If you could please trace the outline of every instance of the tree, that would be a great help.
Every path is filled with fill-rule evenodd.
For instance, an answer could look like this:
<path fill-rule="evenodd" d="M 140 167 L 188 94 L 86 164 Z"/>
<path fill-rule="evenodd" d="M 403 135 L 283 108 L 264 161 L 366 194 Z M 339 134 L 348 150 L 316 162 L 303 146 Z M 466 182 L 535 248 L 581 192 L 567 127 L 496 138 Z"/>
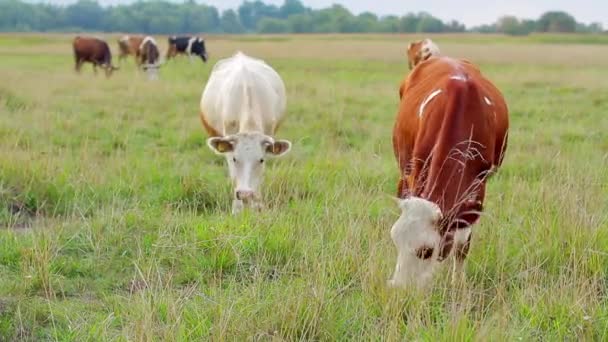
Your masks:
<path fill-rule="evenodd" d="M 442 21 L 430 15 L 423 15 L 418 24 L 417 28 L 417 32 L 434 33 L 443 32 L 444 28 L 444 25 Z"/>
<path fill-rule="evenodd" d="M 527 32 L 523 31 L 523 27 L 520 22 L 518 18 L 514 16 L 502 16 L 498 21 L 496 25 L 498 32 L 510 35 L 518 35 L 527 34 Z"/>
<path fill-rule="evenodd" d="M 245 31 L 245 29 L 239 20 L 238 16 L 234 10 L 225 10 L 222 14 L 220 22 L 221 31 L 227 33 L 241 33 Z"/>
<path fill-rule="evenodd" d="M 266 17 L 261 19 L 258 23 L 257 28 L 258 33 L 286 33 L 289 31 L 289 27 L 286 21 L 279 19 Z"/>
<path fill-rule="evenodd" d="M 464 32 L 467 30 L 466 29 L 465 25 L 455 20 L 453 20 L 448 23 L 448 24 L 444 26 L 444 31 L 449 32 Z"/>
<path fill-rule="evenodd" d="M 577 23 L 575 19 L 569 14 L 565 12 L 559 11 L 551 11 L 543 14 L 538 21 L 538 28 L 540 32 L 575 32 Z"/>
<path fill-rule="evenodd" d="M 363 12 L 356 17 L 358 32 L 378 32 L 379 27 L 378 26 L 379 22 L 378 21 L 378 17 L 374 14 L 370 12 Z"/>
<path fill-rule="evenodd" d="M 89 30 L 97 30 L 101 29 L 102 18 L 104 17 L 105 11 L 95 0 L 80 0 L 72 5 L 69 5 L 66 9 L 66 20 L 73 26 Z"/>
<path fill-rule="evenodd" d="M 240 20 L 244 27 L 250 30 L 255 30 L 257 26 L 258 21 L 265 17 L 274 18 L 279 18 L 279 9 L 274 5 L 267 5 L 259 0 L 254 1 L 244 1 L 238 9 L 238 13 Z"/>
<path fill-rule="evenodd" d="M 309 14 L 298 14 L 294 15 L 288 16 L 287 23 L 289 27 L 289 32 L 296 33 L 306 33 L 313 32 L 313 17 Z"/>
<path fill-rule="evenodd" d="M 378 24 L 378 31 L 381 32 L 398 32 L 399 30 L 399 23 L 400 25 L 399 18 L 396 16 L 387 16 L 380 19 L 380 20 Z"/>
<path fill-rule="evenodd" d="M 284 4 L 280 7 L 279 12 L 280 19 L 281 18 L 285 19 L 287 18 L 294 15 L 304 14 L 304 13 L 308 12 L 307 8 L 298 0 L 285 0 Z"/>
<path fill-rule="evenodd" d="M 418 26 L 420 19 L 418 16 L 412 13 L 410 13 L 400 18 L 399 32 L 403 32 L 410 33 L 418 32 Z"/>

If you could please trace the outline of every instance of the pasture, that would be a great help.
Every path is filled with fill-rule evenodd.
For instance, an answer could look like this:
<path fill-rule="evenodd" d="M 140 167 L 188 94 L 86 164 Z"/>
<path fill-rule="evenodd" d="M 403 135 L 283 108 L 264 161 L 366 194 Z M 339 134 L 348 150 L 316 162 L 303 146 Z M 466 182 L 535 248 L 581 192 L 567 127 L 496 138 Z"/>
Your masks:
<path fill-rule="evenodd" d="M 421 36 L 219 36 L 206 39 L 211 63 L 179 57 L 161 68 L 159 81 L 149 82 L 129 58 L 109 80 L 86 64 L 81 75 L 74 73 L 70 35 L 5 35 L 0 35 L 0 340 L 274 341 L 287 340 L 608 340 L 608 39 L 568 36 L 516 38 L 448 35 L 432 37 L 446 54 L 471 60 L 503 91 L 511 110 L 510 141 L 502 169 L 489 181 L 483 218 L 473 229 L 472 249 L 466 263 L 466 287 L 450 287 L 447 268 L 438 272 L 432 291 L 425 296 L 385 287 L 397 255 L 388 232 L 399 212 L 389 196 L 395 195 L 398 170 L 392 153 L 391 134 L 398 101 L 398 85 L 407 72 L 406 43 Z M 200 96 L 214 62 L 239 50 L 264 59 L 281 74 L 288 89 L 287 118 L 276 136 L 293 141 L 291 154 L 269 163 L 263 188 L 267 211 L 230 216 L 231 193 L 225 161 L 208 150 L 198 114 Z M 106 35 L 117 64 L 117 36 Z M 166 38 L 158 36 L 163 55 L 166 50 Z"/>

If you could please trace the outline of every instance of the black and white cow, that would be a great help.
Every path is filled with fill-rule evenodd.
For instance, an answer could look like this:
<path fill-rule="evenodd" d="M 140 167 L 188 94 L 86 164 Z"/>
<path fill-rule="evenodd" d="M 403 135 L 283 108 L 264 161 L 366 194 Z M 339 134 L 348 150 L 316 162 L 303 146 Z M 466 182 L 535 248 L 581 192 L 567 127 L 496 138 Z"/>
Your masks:
<path fill-rule="evenodd" d="M 199 56 L 205 63 L 208 57 L 205 46 L 205 42 L 202 38 L 194 36 L 173 36 L 168 39 L 168 43 L 169 47 L 167 52 L 166 59 L 168 60 L 178 54 L 185 54 L 191 57 L 194 55 Z"/>

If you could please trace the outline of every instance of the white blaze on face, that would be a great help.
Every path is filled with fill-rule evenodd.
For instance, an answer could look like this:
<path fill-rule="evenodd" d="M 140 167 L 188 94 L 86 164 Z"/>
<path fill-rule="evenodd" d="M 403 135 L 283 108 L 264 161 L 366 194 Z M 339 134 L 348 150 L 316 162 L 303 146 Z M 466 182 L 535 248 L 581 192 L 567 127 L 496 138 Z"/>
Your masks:
<path fill-rule="evenodd" d="M 209 147 L 218 154 L 222 154 L 226 157 L 229 169 L 230 176 L 233 182 L 235 198 L 246 203 L 251 203 L 259 200 L 260 195 L 259 191 L 263 178 L 263 173 L 267 157 L 279 157 L 288 153 L 291 147 L 291 143 L 286 140 L 275 140 L 271 137 L 260 133 L 240 133 L 231 136 L 209 138 L 207 142 Z"/>
<path fill-rule="evenodd" d="M 437 263 L 437 258 L 441 238 L 437 229 L 439 221 L 442 217 L 442 213 L 437 205 L 427 200 L 416 197 L 399 200 L 399 206 L 402 211 L 401 215 L 391 230 L 391 237 L 398 251 L 397 262 L 393 276 L 388 285 L 400 287 L 412 285 L 418 287 L 423 287 L 432 277 L 434 268 Z"/>
<path fill-rule="evenodd" d="M 421 54 L 422 60 L 426 60 L 432 56 L 436 56 L 440 55 L 440 51 L 438 47 L 432 40 L 427 38 L 423 41 L 421 49 Z"/>

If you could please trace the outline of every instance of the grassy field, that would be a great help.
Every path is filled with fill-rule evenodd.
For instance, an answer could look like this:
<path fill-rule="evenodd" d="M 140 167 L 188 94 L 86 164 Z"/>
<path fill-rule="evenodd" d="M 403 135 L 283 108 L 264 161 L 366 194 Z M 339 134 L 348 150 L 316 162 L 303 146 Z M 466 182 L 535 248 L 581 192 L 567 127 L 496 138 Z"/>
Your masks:
<path fill-rule="evenodd" d="M 399 212 L 388 196 L 395 193 L 398 171 L 392 154 L 391 133 L 398 100 L 398 84 L 407 72 L 404 49 L 413 36 L 358 36 L 212 37 L 207 41 L 211 64 L 180 58 L 162 67 L 160 81 L 148 82 L 129 59 L 113 77 L 94 76 L 89 65 L 80 76 L 74 73 L 69 36 L 0 35 L 0 340 L 267 341 L 294 340 L 422 340 L 429 341 L 570 340 L 608 340 L 608 45 L 606 39 L 564 36 L 517 38 L 448 35 L 436 37 L 444 53 L 476 62 L 504 93 L 511 110 L 510 143 L 502 170 L 489 182 L 485 215 L 473 231 L 472 249 L 467 264 L 465 289 L 450 288 L 446 270 L 439 271 L 433 290 L 425 296 L 386 288 L 397 255 L 388 232 Z M 263 191 L 269 208 L 261 214 L 230 215 L 230 186 L 224 161 L 209 151 L 197 116 L 200 96 L 214 61 L 238 50 L 266 59 L 284 77 L 288 92 L 288 115 L 278 135 L 295 143 L 291 154 L 268 165 Z M 107 37 L 116 54 L 116 36 Z"/>

